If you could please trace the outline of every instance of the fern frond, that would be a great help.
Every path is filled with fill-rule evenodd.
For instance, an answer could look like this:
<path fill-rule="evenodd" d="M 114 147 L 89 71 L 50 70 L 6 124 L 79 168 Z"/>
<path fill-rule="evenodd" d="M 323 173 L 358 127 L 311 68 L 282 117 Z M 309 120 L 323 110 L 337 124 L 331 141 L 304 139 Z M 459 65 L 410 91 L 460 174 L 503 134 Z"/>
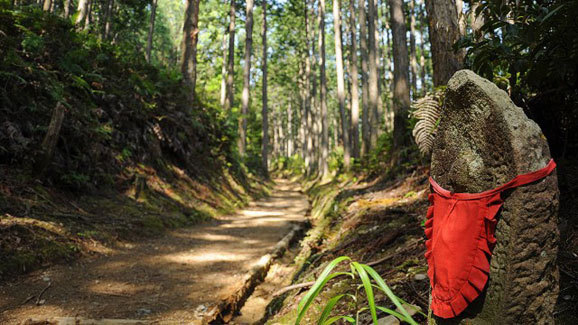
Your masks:
<path fill-rule="evenodd" d="M 412 132 L 415 141 L 418 146 L 421 153 L 425 155 L 429 155 L 433 147 L 437 126 L 439 122 L 445 90 L 444 88 L 437 88 L 432 92 L 428 93 L 423 97 L 413 102 L 411 108 L 411 114 L 418 120 Z"/>

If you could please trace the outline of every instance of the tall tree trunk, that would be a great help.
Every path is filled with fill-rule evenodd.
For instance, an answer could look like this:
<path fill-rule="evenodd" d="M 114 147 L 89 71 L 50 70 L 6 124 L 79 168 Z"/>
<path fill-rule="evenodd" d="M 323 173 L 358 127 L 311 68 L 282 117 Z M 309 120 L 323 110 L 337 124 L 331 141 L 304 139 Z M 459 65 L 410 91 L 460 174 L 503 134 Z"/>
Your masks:
<path fill-rule="evenodd" d="M 81 26 L 85 20 L 88 9 L 88 4 L 89 0 L 79 0 L 78 7 L 78 14 L 75 22 L 76 26 Z"/>
<path fill-rule="evenodd" d="M 319 115 L 319 101 L 317 95 L 317 76 L 316 71 L 317 67 L 315 33 L 315 23 L 308 23 L 309 30 L 308 34 L 309 36 L 310 52 L 309 56 L 311 60 L 311 70 L 309 74 L 309 81 L 311 89 L 309 98 L 310 100 L 310 107 L 308 119 L 308 123 L 310 130 L 308 139 L 309 157 L 308 174 L 311 176 L 318 166 L 317 162 L 318 162 L 317 156 L 320 150 L 319 145 L 318 129 Z M 315 0 L 311 0 L 311 18 L 315 16 L 313 9 Z M 306 8 L 308 14 L 310 9 Z M 309 2 L 310 0 L 304 0 Z"/>
<path fill-rule="evenodd" d="M 87 12 L 85 18 L 84 27 L 84 31 L 88 31 L 90 28 L 91 23 L 92 19 L 92 15 L 93 1 L 95 0 L 89 0 L 87 6 Z"/>
<path fill-rule="evenodd" d="M 378 84 L 377 48 L 375 18 L 377 14 L 376 5 L 376 0 L 368 0 L 368 15 L 367 19 L 368 29 L 368 45 L 369 83 L 368 104 L 370 127 L 370 148 L 375 148 L 377 141 L 378 129 L 378 118 L 377 114 L 378 108 L 378 99 L 379 95 Z"/>
<path fill-rule="evenodd" d="M 403 0 L 389 0 L 390 6 L 393 44 L 394 70 L 394 88 L 393 97 L 394 119 L 393 144 L 394 151 L 398 153 L 409 144 L 408 123 L 408 111 L 410 104 L 409 75 L 408 52 L 406 34 L 406 27 L 403 6 Z M 394 153 L 394 159 L 398 160 L 400 156 Z"/>
<path fill-rule="evenodd" d="M 187 4 L 185 12 L 185 18 L 183 28 L 183 36 L 181 66 L 181 73 L 186 84 L 190 87 L 189 100 L 193 101 L 196 84 L 196 75 L 197 61 L 196 57 L 198 37 L 198 10 L 199 0 L 187 0 Z"/>
<path fill-rule="evenodd" d="M 342 140 L 344 149 L 344 165 L 347 170 L 350 166 L 350 152 L 349 129 L 348 117 L 346 113 L 345 102 L 345 81 L 343 61 L 341 26 L 341 17 L 340 0 L 333 0 L 334 33 L 335 37 L 336 72 L 337 76 L 337 94 L 339 106 L 339 109 L 341 120 Z"/>
<path fill-rule="evenodd" d="M 415 6 L 415 0 L 410 0 L 409 4 L 410 26 L 410 56 L 411 78 L 411 89 L 413 98 L 417 98 L 417 81 L 418 77 L 417 66 L 416 41 L 416 32 L 415 28 L 416 22 L 415 15 L 416 17 Z"/>
<path fill-rule="evenodd" d="M 65 0 L 64 3 L 64 18 L 69 18 L 70 16 L 70 14 L 71 0 Z"/>
<path fill-rule="evenodd" d="M 351 124 L 352 130 L 351 134 L 352 140 L 352 156 L 356 159 L 360 157 L 359 134 L 359 92 L 358 69 L 357 46 L 356 34 L 357 34 L 356 28 L 355 7 L 354 0 L 350 0 L 349 4 L 350 14 L 350 36 L 351 40 L 350 49 L 350 63 L 351 85 Z"/>
<path fill-rule="evenodd" d="M 146 53 L 146 58 L 147 62 L 151 63 L 151 56 L 153 40 L 154 32 L 155 20 L 156 16 L 157 2 L 159 0 L 152 0 L 151 7 L 151 12 L 148 35 Z M 197 11 L 198 13 L 198 8 Z"/>
<path fill-rule="evenodd" d="M 360 29 L 360 46 L 362 73 L 362 155 L 364 156 L 368 154 L 370 149 L 370 136 L 369 113 L 370 109 L 369 100 L 369 66 L 367 34 L 367 17 L 366 0 L 358 0 L 359 19 Z"/>
<path fill-rule="evenodd" d="M 433 69 L 433 81 L 435 86 L 445 85 L 454 73 L 462 67 L 465 55 L 465 51 L 461 50 L 457 51 L 453 51 L 453 45 L 458 41 L 461 36 L 459 19 L 456 4 L 454 0 L 425 0 L 429 26 L 429 35 L 431 46 Z"/>
<path fill-rule="evenodd" d="M 310 43 L 311 33 L 309 19 L 309 15 L 308 0 L 305 0 L 304 13 L 306 50 L 305 57 L 305 84 L 304 88 L 305 92 L 304 112 L 304 130 L 303 153 L 304 161 L 307 174 L 309 174 L 311 159 L 309 151 L 313 149 L 312 147 L 311 116 L 311 93 L 310 89 L 311 83 L 311 70 L 310 49 L 311 41 Z"/>
<path fill-rule="evenodd" d="M 246 31 L 245 42 L 245 52 L 244 59 L 243 80 L 242 105 L 241 115 L 239 121 L 239 152 L 241 156 L 245 156 L 246 152 L 246 142 L 247 122 L 247 118 L 249 110 L 250 90 L 250 75 L 252 51 L 252 45 L 253 39 L 252 35 L 253 29 L 253 10 L 254 0 L 246 0 L 246 16 L 245 27 Z"/>
<path fill-rule="evenodd" d="M 483 40 L 483 33 L 482 35 L 481 29 L 484 24 L 484 18 L 482 14 L 478 14 L 477 12 L 479 7 L 480 1 L 476 1 L 471 4 L 470 15 L 470 24 L 474 38 L 474 40 L 478 42 L 482 40 Z"/>
<path fill-rule="evenodd" d="M 286 135 L 287 143 L 287 157 L 291 157 L 293 155 L 294 151 L 294 145 L 293 147 L 294 142 L 293 121 L 293 110 L 291 98 L 290 97 L 288 101 L 287 114 L 287 131 Z"/>
<path fill-rule="evenodd" d="M 220 104 L 222 108 L 225 108 L 225 105 L 227 93 L 227 46 L 228 26 L 227 29 L 223 35 L 222 44 L 222 51 L 223 53 L 221 71 L 221 87 L 220 100 Z"/>
<path fill-rule="evenodd" d="M 320 169 L 321 174 L 323 177 L 327 176 L 329 172 L 328 168 L 329 142 L 328 124 L 327 95 L 326 69 L 325 37 L 325 0 L 319 0 L 319 39 L 320 61 L 319 65 L 320 67 L 320 102 L 321 136 L 321 146 Z"/>
<path fill-rule="evenodd" d="M 420 70 L 421 88 L 422 86 L 421 93 L 423 97 L 427 93 L 428 87 L 426 83 L 426 74 L 427 68 L 426 64 L 427 64 L 425 57 L 425 45 L 426 43 L 424 35 L 427 33 L 426 29 L 428 28 L 427 23 L 424 16 L 424 9 L 422 5 L 422 1 L 418 2 L 419 12 L 419 19 L 421 28 L 420 31 Z"/>
<path fill-rule="evenodd" d="M 44 0 L 43 3 L 43 11 L 48 11 L 46 12 L 50 11 L 52 4 L 52 0 Z"/>
<path fill-rule="evenodd" d="M 229 38 L 228 58 L 227 69 L 227 94 L 225 104 L 225 109 L 230 110 L 234 103 L 234 67 L 235 33 L 235 0 L 230 0 L 230 13 L 229 32 L 228 30 Z"/>
<path fill-rule="evenodd" d="M 268 147 L 269 143 L 268 126 L 268 106 L 267 78 L 267 15 L 267 0 L 262 0 L 262 18 L 263 22 L 262 27 L 262 66 L 262 130 L 263 134 L 262 139 L 262 169 L 268 179 Z"/>

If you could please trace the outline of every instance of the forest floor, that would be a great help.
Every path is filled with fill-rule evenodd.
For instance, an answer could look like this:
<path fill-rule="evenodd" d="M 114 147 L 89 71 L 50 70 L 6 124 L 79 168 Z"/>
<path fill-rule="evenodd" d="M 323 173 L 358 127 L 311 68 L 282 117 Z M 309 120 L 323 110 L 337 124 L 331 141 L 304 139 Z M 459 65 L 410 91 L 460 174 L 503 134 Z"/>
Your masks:
<path fill-rule="evenodd" d="M 31 273 L 0 284 L 0 324 L 19 324 L 31 319 L 42 321 L 59 317 L 81 317 L 85 319 L 128 319 L 189 321 L 195 324 L 211 306 L 234 291 L 251 267 L 293 228 L 292 223 L 304 221 L 310 203 L 297 185 L 286 180 L 278 180 L 269 197 L 250 203 L 247 207 L 233 214 L 221 216 L 212 221 L 192 227 L 169 231 L 158 237 L 124 244 L 109 250 L 104 255 L 87 257 L 69 265 L 59 265 Z M 277 272 L 281 268 L 273 266 L 272 271 Z"/>

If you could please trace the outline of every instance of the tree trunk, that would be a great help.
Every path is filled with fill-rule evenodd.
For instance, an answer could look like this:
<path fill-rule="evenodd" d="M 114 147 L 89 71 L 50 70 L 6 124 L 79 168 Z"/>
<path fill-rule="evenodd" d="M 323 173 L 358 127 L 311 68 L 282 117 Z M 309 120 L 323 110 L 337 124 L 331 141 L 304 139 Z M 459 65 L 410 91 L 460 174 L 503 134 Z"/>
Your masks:
<path fill-rule="evenodd" d="M 394 118 L 393 147 L 395 152 L 398 152 L 405 147 L 409 145 L 408 122 L 408 111 L 410 104 L 409 75 L 408 52 L 406 34 L 406 27 L 403 6 L 403 0 L 390 0 L 391 23 L 392 29 L 394 66 L 394 83 L 393 100 Z M 394 155 L 395 159 L 399 159 L 399 156 Z"/>
<path fill-rule="evenodd" d="M 293 144 L 294 144 L 293 122 L 293 111 L 292 102 L 290 98 L 288 102 L 287 113 L 287 131 L 286 135 L 287 141 L 287 157 L 291 157 L 292 156 L 294 152 L 294 148 Z"/>
<path fill-rule="evenodd" d="M 480 3 L 477 1 L 471 4 L 470 15 L 471 15 L 470 20 L 470 24 L 474 38 L 474 40 L 478 42 L 482 40 L 483 40 L 483 34 L 481 33 L 481 29 L 484 24 L 484 18 L 482 14 L 478 14 L 477 12 Z"/>
<path fill-rule="evenodd" d="M 220 104 L 222 108 L 225 108 L 225 105 L 227 93 L 227 45 L 228 27 L 227 29 L 223 35 L 222 44 L 222 49 L 223 53 L 221 71 L 221 85 Z"/>
<path fill-rule="evenodd" d="M 431 46 L 433 69 L 433 81 L 435 87 L 445 85 L 452 75 L 463 66 L 465 54 L 465 50 L 453 51 L 453 45 L 461 38 L 459 20 L 456 4 L 453 0 L 425 0 L 429 26 L 429 34 Z"/>
<path fill-rule="evenodd" d="M 89 0 L 87 6 L 87 12 L 85 18 L 84 27 L 84 31 L 89 31 L 92 19 L 92 12 L 93 4 L 93 0 Z"/>
<path fill-rule="evenodd" d="M 252 51 L 252 44 L 253 40 L 252 36 L 253 28 L 253 10 L 254 0 L 246 0 L 246 16 L 245 27 L 246 31 L 245 42 L 244 69 L 243 67 L 243 79 L 242 106 L 241 115 L 239 121 L 239 152 L 241 156 L 245 156 L 246 152 L 246 142 L 247 122 L 247 118 L 249 110 L 250 90 L 249 92 L 250 82 L 250 75 Z"/>
<path fill-rule="evenodd" d="M 416 43 L 416 32 L 415 28 L 416 22 L 415 15 L 416 17 L 415 8 L 415 0 L 410 0 L 409 4 L 410 26 L 410 56 L 411 78 L 411 89 L 413 98 L 417 98 L 417 81 L 418 77 L 417 66 Z"/>
<path fill-rule="evenodd" d="M 329 143 L 328 122 L 327 98 L 326 100 L 327 92 L 327 88 L 325 64 L 326 64 L 325 41 L 325 0 L 319 0 L 319 38 L 320 64 L 319 62 L 320 70 L 320 108 L 321 130 L 321 145 L 320 168 L 320 172 L 323 177 L 327 176 L 329 172 L 328 167 L 328 149 Z"/>
<path fill-rule="evenodd" d="M 305 33 L 306 48 L 305 61 L 305 84 L 304 88 L 305 92 L 304 112 L 304 130 L 303 153 L 304 162 L 307 173 L 310 173 L 310 163 L 311 163 L 309 150 L 312 150 L 311 129 L 311 93 L 310 89 L 311 85 L 310 78 L 311 80 L 311 71 L 310 48 L 310 38 L 311 34 L 309 20 L 309 15 L 308 0 L 305 0 L 304 11 Z"/>
<path fill-rule="evenodd" d="M 52 4 L 52 0 L 44 0 L 43 3 L 43 11 L 48 11 L 46 12 L 50 11 Z"/>
<path fill-rule="evenodd" d="M 225 102 L 225 109 L 231 110 L 234 103 L 234 67 L 235 33 L 235 0 L 231 0 L 230 5 L 230 12 L 229 33 L 228 31 L 229 37 L 228 60 L 227 67 L 227 94 Z"/>
<path fill-rule="evenodd" d="M 421 29 L 420 32 L 420 68 L 421 90 L 421 94 L 423 97 L 427 93 L 428 87 L 426 83 L 426 77 L 427 65 L 425 57 L 425 44 L 426 42 L 424 36 L 426 34 L 427 24 L 425 21 L 424 13 L 424 9 L 421 5 L 421 0 L 419 4 L 420 10 L 419 17 Z"/>
<path fill-rule="evenodd" d="M 358 4 L 360 29 L 360 46 L 362 73 L 362 155 L 364 156 L 368 154 L 370 149 L 370 145 L 369 106 L 369 65 L 367 37 L 367 19 L 366 15 L 367 11 L 366 6 L 366 0 L 358 0 Z"/>
<path fill-rule="evenodd" d="M 48 127 L 47 132 L 42 142 L 41 147 L 41 157 L 39 158 L 35 169 L 40 176 L 50 164 L 58 141 L 66 109 L 62 103 L 58 102 L 54 110 Z"/>
<path fill-rule="evenodd" d="M 356 159 L 360 157 L 359 136 L 359 92 L 358 67 L 356 33 L 357 33 L 356 28 L 355 7 L 354 0 L 350 0 L 349 4 L 350 14 L 350 35 L 351 39 L 350 50 L 351 54 L 350 59 L 351 90 L 351 124 L 352 130 L 351 134 L 352 140 L 352 156 Z"/>
<path fill-rule="evenodd" d="M 376 113 L 378 109 L 378 78 L 377 55 L 376 32 L 375 20 L 376 12 L 376 5 L 375 7 L 376 0 L 368 0 L 368 15 L 367 19 L 368 27 L 368 53 L 369 81 L 368 106 L 370 126 L 370 144 L 369 148 L 375 148 L 377 141 L 377 118 Z"/>
<path fill-rule="evenodd" d="M 268 113 L 267 100 L 268 102 L 267 94 L 268 96 L 267 89 L 267 0 L 262 0 L 262 17 L 263 21 L 262 30 L 262 46 L 263 50 L 262 55 L 262 130 L 263 134 L 262 139 L 262 168 L 264 173 L 267 179 L 269 177 L 268 172 L 268 147 L 269 143 L 268 126 Z"/>
<path fill-rule="evenodd" d="M 344 165 L 347 170 L 350 166 L 350 148 L 348 119 L 345 106 L 345 82 L 343 62 L 342 40 L 341 29 L 341 21 L 340 17 L 341 13 L 340 6 L 340 0 L 333 0 L 334 33 L 335 37 L 336 72 L 337 76 L 337 94 L 339 106 L 339 109 L 341 120 L 342 140 L 344 149 Z"/>
<path fill-rule="evenodd" d="M 147 62 L 151 63 L 151 55 L 153 40 L 154 32 L 155 20 L 157 5 L 157 1 L 159 0 L 152 0 L 151 7 L 151 13 L 149 27 L 148 39 L 147 41 L 146 58 Z"/>
<path fill-rule="evenodd" d="M 79 0 L 78 7 L 78 14 L 75 22 L 76 26 L 81 26 L 83 23 L 86 17 L 88 9 L 88 4 L 89 0 Z"/>
<path fill-rule="evenodd" d="M 64 3 L 64 18 L 69 18 L 70 16 L 70 14 L 71 0 L 65 0 Z"/>
<path fill-rule="evenodd" d="M 183 28 L 183 43 L 182 48 L 181 71 L 185 82 L 190 88 L 189 99 L 191 102 L 194 98 L 196 83 L 196 75 L 197 61 L 196 57 L 198 37 L 198 20 L 199 0 L 187 0 L 187 6 L 185 12 L 185 18 Z"/>

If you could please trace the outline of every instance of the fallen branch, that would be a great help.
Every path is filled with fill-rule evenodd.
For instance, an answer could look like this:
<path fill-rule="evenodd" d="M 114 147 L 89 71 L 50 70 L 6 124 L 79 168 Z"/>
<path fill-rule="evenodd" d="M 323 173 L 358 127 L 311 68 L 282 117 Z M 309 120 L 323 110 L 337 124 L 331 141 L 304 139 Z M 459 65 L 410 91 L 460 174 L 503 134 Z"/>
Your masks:
<path fill-rule="evenodd" d="M 49 282 L 47 286 L 40 292 L 36 300 L 36 304 L 37 306 L 40 305 L 40 301 L 42 296 L 47 290 L 47 289 L 51 287 L 52 283 L 53 282 Z"/>
<path fill-rule="evenodd" d="M 280 241 L 276 244 L 271 253 L 262 256 L 258 263 L 254 266 L 246 277 L 243 285 L 230 296 L 222 300 L 207 313 L 203 319 L 203 324 L 221 324 L 229 322 L 237 311 L 240 310 L 253 291 L 255 287 L 261 283 L 265 278 L 274 260 L 282 255 L 289 247 L 291 243 L 304 228 L 304 223 L 296 226 Z"/>

